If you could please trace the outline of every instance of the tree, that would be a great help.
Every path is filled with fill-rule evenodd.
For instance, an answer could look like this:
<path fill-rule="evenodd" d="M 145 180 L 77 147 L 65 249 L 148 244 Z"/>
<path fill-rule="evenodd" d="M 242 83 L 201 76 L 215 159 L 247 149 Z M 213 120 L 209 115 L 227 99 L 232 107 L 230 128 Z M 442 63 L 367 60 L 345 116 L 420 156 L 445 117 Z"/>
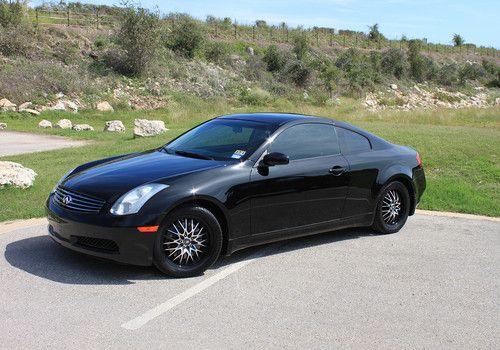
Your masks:
<path fill-rule="evenodd" d="M 460 46 L 464 44 L 465 42 L 462 36 L 458 34 L 454 34 L 452 39 L 453 41 L 454 46 Z"/>
<path fill-rule="evenodd" d="M 369 29 L 368 37 L 370 40 L 377 41 L 377 42 L 381 40 L 385 39 L 385 38 L 381 32 L 379 31 L 379 27 L 378 23 L 376 23 L 373 25 L 368 27 Z"/>
<path fill-rule="evenodd" d="M 293 40 L 294 44 L 293 51 L 295 54 L 298 60 L 302 60 L 306 55 L 309 49 L 309 45 L 308 40 L 306 35 L 296 35 Z"/>
<path fill-rule="evenodd" d="M 124 11 L 119 31 L 117 36 L 118 42 L 122 49 L 126 54 L 122 57 L 119 70 L 126 74 L 135 75 L 139 75 L 143 73 L 151 61 L 154 60 L 159 40 L 159 19 L 158 15 L 146 9 L 130 7 Z"/>
<path fill-rule="evenodd" d="M 176 23 L 174 28 L 170 34 L 167 43 L 167 47 L 181 55 L 188 58 L 194 58 L 195 52 L 201 47 L 205 40 L 204 34 L 198 23 L 193 19 L 187 16 L 182 16 Z"/>

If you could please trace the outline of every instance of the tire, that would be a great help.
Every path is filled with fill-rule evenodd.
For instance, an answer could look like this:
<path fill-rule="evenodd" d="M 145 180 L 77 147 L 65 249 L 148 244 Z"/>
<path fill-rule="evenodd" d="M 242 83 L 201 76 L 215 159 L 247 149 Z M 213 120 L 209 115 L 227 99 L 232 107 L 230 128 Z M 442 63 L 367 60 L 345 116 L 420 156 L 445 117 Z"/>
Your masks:
<path fill-rule="evenodd" d="M 187 206 L 175 210 L 169 214 L 164 220 L 159 233 L 156 238 L 154 250 L 154 256 L 153 260 L 154 264 L 160 271 L 169 276 L 177 278 L 197 276 L 201 274 L 213 264 L 218 258 L 222 249 L 223 239 L 222 229 L 218 221 L 212 213 L 203 207 L 195 206 Z"/>
<path fill-rule="evenodd" d="M 398 232 L 405 224 L 409 215 L 410 205 L 410 197 L 406 186 L 400 182 L 394 181 L 385 186 L 380 193 L 378 200 L 372 229 L 381 234 L 389 234 Z"/>

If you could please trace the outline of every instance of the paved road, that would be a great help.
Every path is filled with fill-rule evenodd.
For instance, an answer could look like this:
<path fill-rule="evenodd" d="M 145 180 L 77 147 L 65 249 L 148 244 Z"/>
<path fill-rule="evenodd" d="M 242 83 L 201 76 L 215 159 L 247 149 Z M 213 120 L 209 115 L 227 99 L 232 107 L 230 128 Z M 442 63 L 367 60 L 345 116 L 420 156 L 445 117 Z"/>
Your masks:
<path fill-rule="evenodd" d="M 46 135 L 32 134 L 28 133 L 0 131 L 0 157 L 19 154 L 45 151 L 63 148 L 84 146 L 90 142 L 87 141 L 75 140 L 65 137 Z"/>
<path fill-rule="evenodd" d="M 378 237 L 364 229 L 348 230 L 248 249 L 220 262 L 201 277 L 177 280 L 165 278 L 153 269 L 110 264 L 73 253 L 55 245 L 45 234 L 45 228 L 41 225 L 0 234 L 0 349 L 46 348 L 113 348 L 181 349 L 302 348 L 463 348 L 500 349 L 500 222 L 416 215 L 400 233 Z"/>

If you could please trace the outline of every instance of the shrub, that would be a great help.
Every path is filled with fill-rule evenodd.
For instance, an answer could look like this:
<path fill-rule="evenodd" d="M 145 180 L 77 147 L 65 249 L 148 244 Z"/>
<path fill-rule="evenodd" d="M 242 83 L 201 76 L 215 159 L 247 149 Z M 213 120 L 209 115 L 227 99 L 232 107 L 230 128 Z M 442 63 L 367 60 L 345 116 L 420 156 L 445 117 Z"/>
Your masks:
<path fill-rule="evenodd" d="M 382 53 L 381 66 L 382 72 L 388 75 L 391 75 L 399 79 L 400 79 L 404 76 L 406 68 L 406 58 L 404 53 L 401 49 L 392 48 Z"/>
<path fill-rule="evenodd" d="M 239 100 L 244 103 L 248 105 L 253 105 L 255 106 L 268 104 L 271 100 L 271 96 L 269 92 L 260 88 L 256 87 L 251 89 L 249 88 L 243 88 L 240 93 Z"/>
<path fill-rule="evenodd" d="M 208 45 L 205 51 L 205 55 L 206 59 L 212 62 L 217 63 L 221 63 L 228 57 L 228 53 L 229 51 L 226 45 L 222 43 L 218 42 L 213 42 Z"/>
<path fill-rule="evenodd" d="M 486 72 L 484 68 L 480 65 L 476 63 L 470 63 L 466 62 L 462 67 L 460 67 L 458 74 L 460 83 L 465 84 L 467 80 L 476 80 L 486 76 Z"/>
<path fill-rule="evenodd" d="M 22 1 L 15 1 L 15 2 L 4 0 L 0 0 L 0 26 L 5 27 L 16 27 L 22 24 L 24 20 L 24 16 L 26 9 L 26 4 Z"/>
<path fill-rule="evenodd" d="M 413 39 L 409 41 L 408 59 L 410 66 L 410 76 L 416 80 L 416 81 L 421 82 L 425 79 L 426 73 L 426 68 L 425 61 L 420 53 L 421 47 L 421 41 Z"/>
<path fill-rule="evenodd" d="M 94 41 L 94 47 L 98 49 L 101 49 L 105 47 L 109 44 L 109 39 L 105 36 L 99 35 Z"/>
<path fill-rule="evenodd" d="M 286 61 L 283 53 L 279 51 L 278 47 L 275 45 L 270 45 L 267 49 L 265 54 L 263 58 L 263 60 L 267 65 L 267 70 L 271 72 L 275 72 L 281 70 L 284 66 Z"/>
<path fill-rule="evenodd" d="M 119 71 L 124 74 L 131 75 L 142 75 L 155 57 L 156 52 L 158 48 L 159 34 L 159 19 L 157 15 L 145 9 L 139 8 L 127 8 L 124 12 L 122 19 L 121 26 L 118 32 L 117 40 L 119 45 L 123 51 L 115 60 L 119 58 L 121 62 L 116 62 L 115 67 L 119 67 Z"/>
<path fill-rule="evenodd" d="M 341 76 L 341 71 L 335 66 L 334 62 L 327 57 L 318 58 L 312 61 L 312 66 L 317 72 L 318 70 L 318 75 L 320 79 L 329 93 L 330 99 L 333 95 L 333 93 L 336 88 Z"/>
<path fill-rule="evenodd" d="M 377 78 L 373 71 L 371 66 L 363 55 L 356 49 L 351 48 L 339 55 L 336 61 L 336 66 L 343 71 L 347 86 L 346 85 L 347 94 L 359 96 L 362 94 L 365 89 L 373 90 L 374 86 L 374 83 Z"/>
<path fill-rule="evenodd" d="M 301 87 L 306 86 L 312 73 L 310 68 L 305 65 L 302 61 L 298 60 L 289 60 L 283 70 L 283 77 L 293 82 L 296 86 Z"/>
<path fill-rule="evenodd" d="M 306 55 L 309 49 L 309 45 L 308 40 L 306 35 L 298 35 L 294 37 L 293 42 L 293 51 L 296 56 L 298 60 L 302 60 Z"/>
<path fill-rule="evenodd" d="M 166 46 L 175 52 L 187 58 L 194 58 L 196 52 L 203 44 L 205 40 L 204 32 L 202 30 L 199 24 L 193 19 L 187 16 L 182 16 L 176 23 L 174 28 L 168 37 Z"/>
<path fill-rule="evenodd" d="M 454 63 L 450 63 L 442 66 L 439 70 L 436 78 L 438 83 L 443 84 L 441 85 L 451 86 L 455 85 L 458 83 L 459 79 L 458 70 L 459 72 L 458 66 Z"/>

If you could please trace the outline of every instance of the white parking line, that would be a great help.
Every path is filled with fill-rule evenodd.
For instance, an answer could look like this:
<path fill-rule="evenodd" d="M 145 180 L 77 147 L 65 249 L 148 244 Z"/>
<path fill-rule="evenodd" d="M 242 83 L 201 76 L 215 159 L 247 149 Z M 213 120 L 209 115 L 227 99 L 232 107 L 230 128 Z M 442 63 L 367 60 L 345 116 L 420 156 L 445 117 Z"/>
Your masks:
<path fill-rule="evenodd" d="M 245 260 L 232 264 L 221 271 L 195 285 L 166 301 L 147 311 L 141 315 L 121 325 L 121 327 L 130 330 L 137 330 L 146 324 L 150 321 L 163 314 L 185 301 L 208 288 L 231 274 L 236 272 L 250 263 L 266 254 L 272 246 L 267 247 L 269 248 L 262 249 Z"/>

